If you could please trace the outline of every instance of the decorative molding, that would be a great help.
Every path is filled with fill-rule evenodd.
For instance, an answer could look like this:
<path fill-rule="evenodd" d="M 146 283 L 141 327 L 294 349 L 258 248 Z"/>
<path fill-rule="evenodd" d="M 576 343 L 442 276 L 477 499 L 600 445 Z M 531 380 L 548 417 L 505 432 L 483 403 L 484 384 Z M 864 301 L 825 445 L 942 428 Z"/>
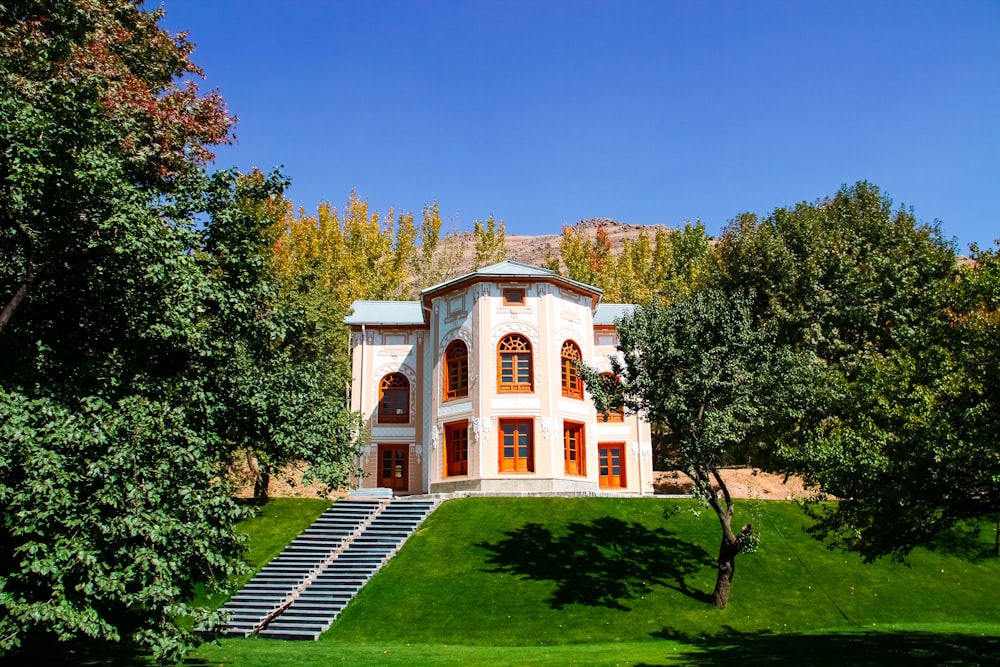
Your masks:
<path fill-rule="evenodd" d="M 489 435 L 492 431 L 493 421 L 491 417 L 481 418 L 477 417 L 472 420 L 473 430 L 476 436 L 476 441 L 481 444 Z"/>
<path fill-rule="evenodd" d="M 598 420 L 596 431 L 601 438 L 620 436 L 633 436 L 632 429 L 626 425 L 624 426 L 617 422 L 614 426 L 608 426 L 609 423 Z"/>
<path fill-rule="evenodd" d="M 442 352 L 453 340 L 458 339 L 464 341 L 469 349 L 470 357 L 472 353 L 472 329 L 464 324 L 454 327 L 450 329 L 439 338 L 439 348 Z"/>
<path fill-rule="evenodd" d="M 517 398 L 497 397 L 492 399 L 490 407 L 494 410 L 508 410 L 512 411 L 541 410 L 541 399 L 537 397 L 531 397 Z"/>
<path fill-rule="evenodd" d="M 581 325 L 581 321 L 580 314 L 575 310 L 571 310 L 564 308 L 559 311 L 559 317 L 564 321 L 576 325 Z"/>
<path fill-rule="evenodd" d="M 528 337 L 535 348 L 539 348 L 540 335 L 536 327 L 521 321 L 506 322 L 494 328 L 491 333 L 491 343 L 494 350 L 502 337 L 512 333 L 521 333 Z"/>
<path fill-rule="evenodd" d="M 414 457 L 416 462 L 418 465 L 422 464 L 423 452 L 423 446 L 412 443 L 409 446 L 410 455 Z"/>
<path fill-rule="evenodd" d="M 457 401 L 453 400 L 441 405 L 438 409 L 438 417 L 443 418 L 451 417 L 463 413 L 471 412 L 472 408 L 472 403 L 471 399 Z"/>
<path fill-rule="evenodd" d="M 540 420 L 540 424 L 543 438 L 547 440 L 551 439 L 551 435 L 558 432 L 560 424 L 560 420 L 553 417 L 544 417 Z"/>
<path fill-rule="evenodd" d="M 574 399 L 560 396 L 557 403 L 557 410 L 559 414 L 570 417 L 576 420 L 585 421 L 590 418 L 591 414 L 595 413 L 595 409 L 593 405 L 589 400 Z"/>
<path fill-rule="evenodd" d="M 576 292 L 567 288 L 559 287 L 559 296 L 565 301 L 577 305 L 585 304 L 587 302 L 586 298 Z"/>
<path fill-rule="evenodd" d="M 416 435 L 416 429 L 413 427 L 395 427 L 373 426 L 371 430 L 371 438 L 377 440 L 386 440 L 413 439 Z"/>

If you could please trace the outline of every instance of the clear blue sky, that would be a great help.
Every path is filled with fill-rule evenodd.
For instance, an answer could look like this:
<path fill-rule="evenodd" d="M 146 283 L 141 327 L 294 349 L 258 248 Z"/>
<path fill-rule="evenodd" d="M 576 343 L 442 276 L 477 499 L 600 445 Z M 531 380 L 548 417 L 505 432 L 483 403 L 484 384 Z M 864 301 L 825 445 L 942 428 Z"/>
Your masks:
<path fill-rule="evenodd" d="M 467 229 L 492 214 L 505 222 L 508 234 L 558 233 L 562 225 L 593 217 L 674 226 L 699 218 L 713 234 L 743 210 L 765 215 L 773 209 L 834 194 L 841 185 L 867 179 L 926 222 L 938 219 L 963 252 L 973 240 L 987 246 L 1000 236 L 1000 4 L 995 0 L 622 1 L 483 1 L 163 0 L 168 31 L 187 30 L 197 47 L 193 58 L 207 73 L 204 89 L 218 88 L 239 120 L 236 146 L 220 150 L 217 166 L 270 169 L 280 165 L 292 180 L 289 199 L 312 213 L 321 200 L 342 208 L 353 188 L 376 210 L 419 211 L 436 200 L 449 230 Z"/>

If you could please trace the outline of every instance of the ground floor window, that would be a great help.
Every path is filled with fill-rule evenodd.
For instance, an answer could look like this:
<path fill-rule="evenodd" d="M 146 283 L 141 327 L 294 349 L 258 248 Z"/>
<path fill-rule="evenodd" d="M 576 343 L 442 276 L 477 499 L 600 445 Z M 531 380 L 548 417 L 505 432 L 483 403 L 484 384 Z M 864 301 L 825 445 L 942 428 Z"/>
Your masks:
<path fill-rule="evenodd" d="M 601 488 L 625 488 L 626 482 L 624 452 L 624 443 L 602 443 L 598 445 L 599 455 L 599 482 Z"/>
<path fill-rule="evenodd" d="M 533 421 L 529 419 L 500 419 L 499 424 L 499 445 L 500 453 L 499 468 L 500 472 L 534 472 L 533 453 Z"/>
<path fill-rule="evenodd" d="M 445 455 L 446 461 L 445 476 L 468 475 L 468 421 L 445 424 Z"/>
<path fill-rule="evenodd" d="M 585 475 L 584 463 L 585 459 L 584 446 L 584 424 L 569 422 L 564 422 L 563 427 L 564 451 L 564 470 L 566 475 Z"/>
<path fill-rule="evenodd" d="M 379 464 L 378 477 L 379 487 L 402 491 L 408 490 L 408 458 L 409 446 L 405 444 L 379 444 L 378 449 Z"/>

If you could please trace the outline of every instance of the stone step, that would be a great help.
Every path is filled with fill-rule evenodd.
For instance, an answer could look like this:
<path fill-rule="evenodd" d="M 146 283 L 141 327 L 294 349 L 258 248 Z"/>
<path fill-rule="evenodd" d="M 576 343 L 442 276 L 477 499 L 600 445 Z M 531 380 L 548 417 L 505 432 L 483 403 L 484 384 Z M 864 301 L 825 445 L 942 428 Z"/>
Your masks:
<path fill-rule="evenodd" d="M 283 594 L 283 592 L 292 590 L 295 587 L 285 586 L 277 586 L 260 583 L 248 583 L 229 599 L 237 599 L 248 596 L 257 597 L 272 597 Z"/>
<path fill-rule="evenodd" d="M 327 630 L 332 622 L 339 614 L 335 612 L 331 612 L 323 615 L 301 614 L 296 614 L 289 610 L 281 617 L 281 627 L 296 626 L 307 628 L 322 628 L 322 630 Z"/>
<path fill-rule="evenodd" d="M 344 598 L 346 596 L 351 596 L 359 590 L 360 586 L 321 586 L 311 586 L 304 591 L 300 593 L 295 602 L 304 600 L 314 602 L 318 600 L 332 600 Z"/>
<path fill-rule="evenodd" d="M 283 623 L 296 622 L 297 618 L 307 622 L 319 620 L 328 619 L 334 616 L 346 606 L 346 601 L 340 605 L 329 604 L 331 605 L 301 606 L 293 605 L 286 609 L 281 616 Z"/>
<path fill-rule="evenodd" d="M 258 634 L 263 637 L 287 640 L 317 640 L 325 628 L 319 629 L 301 629 L 297 627 L 291 627 L 285 628 L 280 626 L 271 630 L 270 627 L 260 631 Z"/>
<path fill-rule="evenodd" d="M 242 610 L 250 608 L 259 609 L 276 609 L 282 605 L 288 598 L 292 591 L 288 591 L 288 594 L 278 597 L 273 597 L 265 599 L 241 598 L 243 599 L 231 599 L 224 604 L 223 608 L 229 610 Z"/>
<path fill-rule="evenodd" d="M 288 639 L 317 639 L 371 577 L 399 548 L 433 509 L 436 503 L 392 501 L 384 504 L 376 500 L 366 501 L 342 500 L 334 503 L 312 526 L 295 538 L 265 570 L 273 576 L 294 574 L 303 575 L 303 582 L 308 582 L 292 603 L 263 628 L 254 628 L 261 637 Z M 243 632 L 245 626 L 231 622 L 230 629 Z M 247 593 L 259 593 L 261 584 Z"/>

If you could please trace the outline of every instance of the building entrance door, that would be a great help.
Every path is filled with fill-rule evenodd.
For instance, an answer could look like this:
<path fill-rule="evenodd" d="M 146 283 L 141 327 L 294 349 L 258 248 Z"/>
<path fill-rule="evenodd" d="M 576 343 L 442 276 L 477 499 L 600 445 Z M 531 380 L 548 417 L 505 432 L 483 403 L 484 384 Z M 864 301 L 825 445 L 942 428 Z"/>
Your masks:
<path fill-rule="evenodd" d="M 623 453 L 624 445 L 619 443 L 613 444 L 601 443 L 599 447 L 599 483 L 601 488 L 622 488 L 626 486 Z"/>
<path fill-rule="evenodd" d="M 408 445 L 390 445 L 380 444 L 378 448 L 379 464 L 379 487 L 389 488 L 395 491 L 408 491 Z"/>

